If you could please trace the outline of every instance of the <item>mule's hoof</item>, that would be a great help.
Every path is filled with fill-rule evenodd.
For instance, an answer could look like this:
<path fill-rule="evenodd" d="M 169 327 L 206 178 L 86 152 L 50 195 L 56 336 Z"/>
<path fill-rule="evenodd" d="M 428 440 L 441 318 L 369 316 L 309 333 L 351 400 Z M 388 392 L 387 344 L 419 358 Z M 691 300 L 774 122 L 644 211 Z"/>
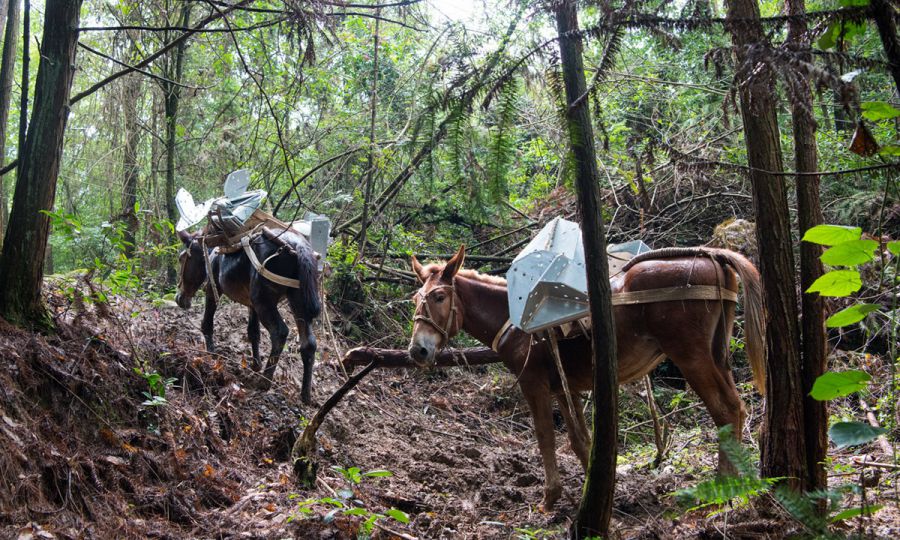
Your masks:
<path fill-rule="evenodd" d="M 544 513 L 552 512 L 555 505 L 562 493 L 562 486 L 555 486 L 551 488 L 545 488 L 544 495 L 539 507 L 539 510 Z"/>

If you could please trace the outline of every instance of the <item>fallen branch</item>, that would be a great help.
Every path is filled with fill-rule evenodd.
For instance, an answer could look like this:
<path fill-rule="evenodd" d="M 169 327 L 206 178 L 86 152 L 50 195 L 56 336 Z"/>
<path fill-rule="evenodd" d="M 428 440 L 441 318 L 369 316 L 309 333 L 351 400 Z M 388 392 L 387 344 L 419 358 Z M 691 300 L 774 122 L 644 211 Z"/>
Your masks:
<path fill-rule="evenodd" d="M 323 422 L 325 417 L 336 404 L 370 372 L 376 367 L 375 362 L 371 362 L 361 371 L 347 380 L 323 405 L 315 414 L 293 446 L 291 454 L 294 473 L 302 484 L 308 487 L 312 487 L 316 480 L 318 465 L 313 459 L 316 448 L 316 432 Z"/>
<path fill-rule="evenodd" d="M 371 364 L 375 367 L 392 369 L 399 368 L 422 368 L 410 359 L 407 351 L 403 350 L 365 347 L 359 347 L 348 351 L 341 362 L 345 368 L 351 370 L 364 365 Z M 501 362 L 500 358 L 491 348 L 479 347 L 478 348 L 448 349 L 436 353 L 434 367 L 451 367 L 481 365 Z"/>

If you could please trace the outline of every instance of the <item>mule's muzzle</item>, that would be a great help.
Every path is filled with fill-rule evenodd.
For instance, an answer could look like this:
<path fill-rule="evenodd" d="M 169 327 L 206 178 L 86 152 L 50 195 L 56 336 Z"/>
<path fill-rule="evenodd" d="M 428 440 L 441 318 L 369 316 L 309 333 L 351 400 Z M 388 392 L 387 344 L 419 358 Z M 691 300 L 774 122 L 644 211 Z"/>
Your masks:
<path fill-rule="evenodd" d="M 183 309 L 189 309 L 191 306 L 191 298 L 184 295 L 180 292 L 178 292 L 175 297 L 175 301 L 178 306 Z"/>
<path fill-rule="evenodd" d="M 434 365 L 434 359 L 435 353 L 434 348 L 423 344 L 412 343 L 408 350 L 409 355 L 412 361 L 419 367 L 429 367 Z"/>

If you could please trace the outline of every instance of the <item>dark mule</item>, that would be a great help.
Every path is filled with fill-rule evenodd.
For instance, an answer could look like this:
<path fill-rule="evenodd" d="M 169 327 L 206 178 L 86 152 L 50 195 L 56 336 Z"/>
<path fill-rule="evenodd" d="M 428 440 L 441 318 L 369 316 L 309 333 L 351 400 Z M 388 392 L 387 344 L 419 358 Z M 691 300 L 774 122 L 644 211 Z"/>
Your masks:
<path fill-rule="evenodd" d="M 533 415 L 535 432 L 545 470 L 544 509 L 551 508 L 562 492 L 556 458 L 552 400 L 555 396 L 569 432 L 571 446 L 584 467 L 588 462 L 589 438 L 578 393 L 592 390 L 592 356 L 590 339 L 582 336 L 558 341 L 563 368 L 572 393 L 573 411 L 569 407 L 547 342 L 533 341 L 531 336 L 514 327 L 504 330 L 509 317 L 506 280 L 462 269 L 465 254 L 462 247 L 448 263 L 423 266 L 413 257 L 412 267 L 423 284 L 416 295 L 416 313 L 409 353 L 418 364 L 431 364 L 436 352 L 447 345 L 447 340 L 463 330 L 486 345 L 495 347 L 505 365 L 515 374 Z M 671 358 L 706 405 L 717 427 L 732 424 L 739 437 L 746 413 L 729 368 L 729 344 L 736 310 L 733 299 L 660 301 L 614 307 L 620 384 L 633 381 L 648 373 L 665 357 Z M 641 261 L 610 282 L 614 293 L 696 285 L 720 287 L 737 292 L 739 275 L 745 290 L 747 350 L 758 389 L 765 389 L 763 313 L 759 274 L 752 264 L 741 255 L 727 250 L 697 249 L 680 251 L 681 256 Z M 730 466 L 720 450 L 720 471 Z"/>
<path fill-rule="evenodd" d="M 304 369 L 301 397 L 306 404 L 311 402 L 312 377 L 316 343 L 310 324 L 321 312 L 317 280 L 317 259 L 306 238 L 291 230 L 277 230 L 278 242 L 263 235 L 257 236 L 249 243 L 258 259 L 265 262 L 266 269 L 282 277 L 299 280 L 300 288 L 295 288 L 278 284 L 260 275 L 242 249 L 231 255 L 210 251 L 209 260 L 214 279 L 208 280 L 201 239 L 202 231 L 193 235 L 183 231 L 178 234 L 186 248 L 179 255 L 181 269 L 176 302 L 182 308 L 190 308 L 192 298 L 205 282 L 205 309 L 201 328 L 208 351 L 213 352 L 213 319 L 217 306 L 211 287 L 215 286 L 218 292 L 249 308 L 248 336 L 251 344 L 253 370 L 260 371 L 259 345 L 261 321 L 270 334 L 271 350 L 264 372 L 266 384 L 270 384 L 288 336 L 289 330 L 278 310 L 278 303 L 286 297 L 297 326 Z"/>

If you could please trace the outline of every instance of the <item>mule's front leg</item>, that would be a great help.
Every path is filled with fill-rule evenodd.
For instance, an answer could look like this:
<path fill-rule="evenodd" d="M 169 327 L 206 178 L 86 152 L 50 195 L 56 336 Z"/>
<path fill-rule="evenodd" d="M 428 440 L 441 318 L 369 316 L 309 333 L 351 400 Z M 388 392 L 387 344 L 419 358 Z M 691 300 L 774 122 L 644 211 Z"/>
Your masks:
<path fill-rule="evenodd" d="M 521 381 L 520 386 L 532 412 L 535 432 L 545 472 L 545 478 L 544 495 L 541 506 L 544 511 L 551 511 L 563 491 L 560 479 L 556 457 L 555 438 L 551 396 L 548 387 L 538 384 L 526 390 L 530 386 L 527 381 Z"/>
<path fill-rule="evenodd" d="M 213 319 L 217 308 L 217 304 L 211 288 L 213 285 L 207 283 L 205 290 L 205 306 L 203 319 L 201 325 L 201 329 L 205 342 L 206 350 L 211 353 L 215 353 L 214 338 L 214 323 Z"/>
<path fill-rule="evenodd" d="M 559 407 L 565 421 L 570 442 L 573 451 L 578 458 L 584 471 L 586 472 L 589 458 L 590 439 L 582 409 L 583 403 L 580 395 L 575 393 L 571 396 L 575 410 L 571 412 L 568 407 L 568 403 L 564 393 L 556 395 Z"/>
<path fill-rule="evenodd" d="M 298 330 L 300 346 L 300 351 L 304 369 L 301 393 L 301 400 L 306 404 L 311 404 L 312 400 L 311 396 L 311 392 L 315 354 L 317 347 L 316 337 L 313 334 L 309 323 L 302 319 L 296 320 Z"/>
<path fill-rule="evenodd" d="M 252 369 L 258 372 L 261 368 L 259 349 L 260 335 L 260 325 L 258 316 L 253 308 L 249 308 L 249 316 L 247 329 L 249 342 L 250 340 L 252 359 Z"/>

